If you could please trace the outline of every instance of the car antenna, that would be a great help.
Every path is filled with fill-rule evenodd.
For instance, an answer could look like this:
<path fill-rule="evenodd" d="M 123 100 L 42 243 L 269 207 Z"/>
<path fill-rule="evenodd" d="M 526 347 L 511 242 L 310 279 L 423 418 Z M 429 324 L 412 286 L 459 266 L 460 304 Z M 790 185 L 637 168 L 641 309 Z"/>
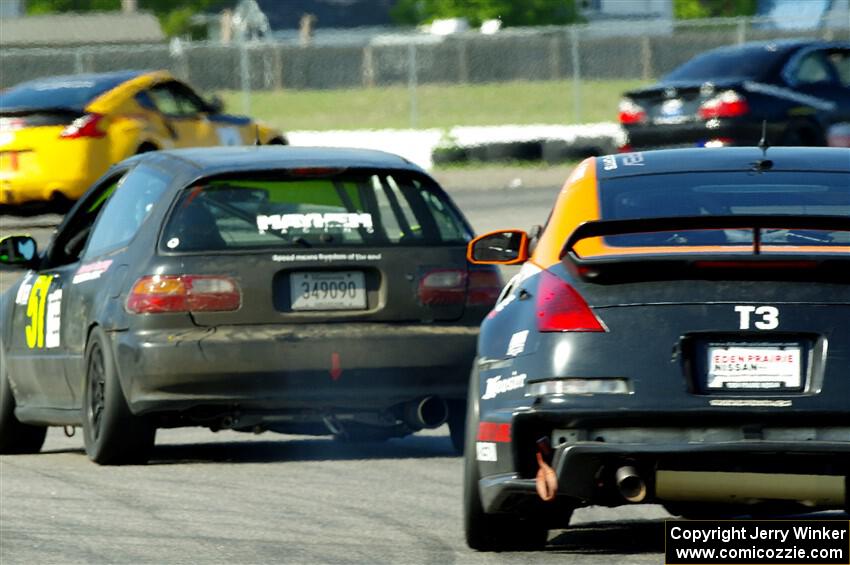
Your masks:
<path fill-rule="evenodd" d="M 767 139 L 767 121 L 765 118 L 762 125 L 762 133 L 761 138 L 758 143 L 758 147 L 763 151 L 763 155 L 766 159 L 766 153 L 769 146 Z"/>
<path fill-rule="evenodd" d="M 766 171 L 771 169 L 773 165 L 773 162 L 767 158 L 766 152 L 770 146 L 767 140 L 767 121 L 765 118 L 762 125 L 762 134 L 757 146 L 763 153 L 762 158 L 754 163 L 754 170 L 758 172 Z"/>
<path fill-rule="evenodd" d="M 259 125 L 255 123 L 255 138 L 254 145 L 256 146 L 261 146 Z"/>

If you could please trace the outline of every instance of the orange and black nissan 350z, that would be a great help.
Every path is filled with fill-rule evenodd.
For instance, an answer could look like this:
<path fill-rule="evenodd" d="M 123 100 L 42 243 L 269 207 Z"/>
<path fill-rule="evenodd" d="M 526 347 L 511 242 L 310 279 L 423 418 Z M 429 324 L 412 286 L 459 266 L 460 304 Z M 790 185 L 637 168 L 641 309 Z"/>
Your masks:
<path fill-rule="evenodd" d="M 479 264 L 524 263 L 482 325 L 470 386 L 465 463 L 465 526 L 468 545 L 479 550 L 540 547 L 547 541 L 547 530 L 566 527 L 576 506 L 662 503 L 670 512 L 690 517 L 847 508 L 850 467 L 850 150 L 834 148 L 732 148 L 669 150 L 592 158 L 581 163 L 567 180 L 538 239 L 510 230 L 480 236 L 469 245 L 468 257 Z"/>
<path fill-rule="evenodd" d="M 480 323 L 503 287 L 497 267 L 468 265 L 465 249 L 473 234 L 466 220 L 435 181 L 415 165 L 387 153 L 344 149 L 245 147 L 177 150 L 141 154 L 116 165 L 90 189 L 65 218 L 45 251 L 39 255 L 31 237 L 10 236 L 0 243 L 0 262 L 30 269 L 3 296 L 0 318 L 0 453 L 38 452 L 48 426 L 82 426 L 88 457 L 104 465 L 148 460 L 157 428 L 185 426 L 332 435 L 353 441 L 387 439 L 448 423 L 455 448 L 462 449 L 467 382 Z"/>

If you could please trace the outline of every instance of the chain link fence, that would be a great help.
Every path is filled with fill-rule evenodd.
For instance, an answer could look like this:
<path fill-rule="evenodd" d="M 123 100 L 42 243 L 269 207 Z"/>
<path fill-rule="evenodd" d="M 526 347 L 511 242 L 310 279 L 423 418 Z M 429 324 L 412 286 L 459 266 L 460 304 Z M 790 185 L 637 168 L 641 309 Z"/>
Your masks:
<path fill-rule="evenodd" d="M 830 21 L 808 30 L 771 29 L 767 20 L 741 18 L 666 22 L 648 21 L 623 24 L 509 29 L 490 35 L 467 33 L 438 37 L 415 32 L 380 35 L 347 43 L 299 45 L 288 42 L 253 42 L 238 44 L 223 44 L 207 42 L 175 42 L 163 45 L 119 45 L 50 49 L 3 49 L 0 54 L 0 88 L 43 76 L 134 69 L 166 69 L 204 91 L 233 91 L 241 93 L 239 111 L 251 113 L 252 92 L 290 90 L 370 89 L 402 86 L 408 88 L 409 127 L 418 126 L 417 91 L 424 85 L 468 85 L 522 81 L 566 81 L 566 91 L 557 93 L 567 121 L 578 123 L 586 120 L 588 105 L 594 104 L 594 92 L 585 88 L 587 81 L 624 80 L 648 81 L 665 74 L 697 54 L 710 48 L 756 40 L 774 40 L 800 37 L 850 41 L 850 17 L 845 21 Z"/>

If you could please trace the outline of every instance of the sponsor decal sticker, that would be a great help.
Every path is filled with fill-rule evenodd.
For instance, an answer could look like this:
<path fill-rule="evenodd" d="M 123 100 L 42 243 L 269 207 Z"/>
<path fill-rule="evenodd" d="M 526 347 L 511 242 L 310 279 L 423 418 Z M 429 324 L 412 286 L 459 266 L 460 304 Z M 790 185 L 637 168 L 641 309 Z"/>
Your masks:
<path fill-rule="evenodd" d="M 240 134 L 237 128 L 233 127 L 217 127 L 216 132 L 219 140 L 219 144 L 225 146 L 242 145 L 242 140 Z"/>
<path fill-rule="evenodd" d="M 608 171 L 617 169 L 616 159 L 614 155 L 607 155 L 602 157 L 602 161 L 604 170 Z"/>
<path fill-rule="evenodd" d="M 40 275 L 32 285 L 27 301 L 25 314 L 27 319 L 24 329 L 27 347 L 31 349 L 45 347 L 45 329 L 48 324 L 48 318 L 50 317 L 48 332 L 57 332 L 59 325 L 59 312 L 61 304 L 61 288 L 49 294 L 49 290 L 55 275 Z M 59 345 L 58 335 L 49 339 L 47 347 L 55 347 Z M 50 308 L 47 307 L 49 298 L 53 298 Z"/>
<path fill-rule="evenodd" d="M 497 455 L 496 444 L 491 442 L 476 442 L 476 461 L 496 462 L 498 459 Z"/>
<path fill-rule="evenodd" d="M 621 161 L 624 166 L 642 166 L 645 164 L 643 154 L 639 152 L 634 152 L 632 153 L 626 153 L 621 156 Z"/>
<path fill-rule="evenodd" d="M 97 262 L 81 265 L 76 272 L 72 280 L 72 284 L 78 284 L 89 281 L 99 279 L 109 268 L 112 263 L 112 260 L 104 260 Z"/>
<path fill-rule="evenodd" d="M 20 285 L 17 292 L 15 302 L 18 305 L 26 305 L 33 285 L 31 281 L 34 275 L 34 271 L 29 271 L 25 276 Z"/>
<path fill-rule="evenodd" d="M 258 215 L 256 221 L 259 233 L 265 233 L 270 230 L 277 231 L 284 234 L 293 229 L 303 231 L 307 231 L 315 229 L 324 231 L 335 230 L 350 231 L 354 229 L 363 228 L 370 233 L 374 231 L 372 215 L 368 213 L 316 213 L 298 214 L 289 214 Z"/>
<path fill-rule="evenodd" d="M 493 312 L 496 313 L 500 312 L 506 307 L 514 301 L 515 301 L 517 296 L 516 292 L 511 292 L 495 305 Z"/>
<path fill-rule="evenodd" d="M 519 389 L 523 387 L 527 376 L 525 373 L 517 375 L 515 370 L 511 377 L 505 378 L 498 376 L 487 379 L 485 394 L 480 399 L 487 400 L 492 399 L 503 393 Z"/>
<path fill-rule="evenodd" d="M 773 306 L 761 306 L 759 307 L 747 305 L 737 305 L 734 309 L 739 315 L 739 329 L 744 330 L 750 329 L 752 318 L 756 318 L 752 325 L 761 330 L 771 330 L 779 327 L 779 309 Z"/>
<path fill-rule="evenodd" d="M 60 288 L 49 293 L 47 301 L 47 306 L 45 318 L 45 348 L 54 348 L 60 346 L 61 314 L 61 309 L 62 289 Z"/>
<path fill-rule="evenodd" d="M 519 284 L 542 271 L 541 268 L 527 261 L 521 268 L 519 272 L 516 276 L 516 284 Z"/>
<path fill-rule="evenodd" d="M 711 406 L 734 407 L 792 407 L 792 400 L 744 399 L 713 399 L 708 402 Z"/>
<path fill-rule="evenodd" d="M 524 351 L 525 346 L 529 332 L 529 330 L 526 330 L 514 333 L 509 342 L 506 355 L 515 357 Z"/>
<path fill-rule="evenodd" d="M 381 253 L 325 253 L 303 254 L 296 254 L 276 254 L 272 256 L 272 260 L 276 262 L 305 262 L 307 261 L 327 263 L 337 261 L 379 261 L 383 258 Z"/>

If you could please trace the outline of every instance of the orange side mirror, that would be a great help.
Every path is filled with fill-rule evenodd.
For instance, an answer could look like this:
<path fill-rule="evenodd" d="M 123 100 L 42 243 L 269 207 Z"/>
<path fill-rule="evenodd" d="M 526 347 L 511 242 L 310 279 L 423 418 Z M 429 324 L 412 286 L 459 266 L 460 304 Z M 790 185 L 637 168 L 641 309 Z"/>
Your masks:
<path fill-rule="evenodd" d="M 468 244 L 467 253 L 467 259 L 471 264 L 511 265 L 524 263 L 529 257 L 529 237 L 527 233 L 521 230 L 500 230 L 485 234 L 475 238 Z"/>

